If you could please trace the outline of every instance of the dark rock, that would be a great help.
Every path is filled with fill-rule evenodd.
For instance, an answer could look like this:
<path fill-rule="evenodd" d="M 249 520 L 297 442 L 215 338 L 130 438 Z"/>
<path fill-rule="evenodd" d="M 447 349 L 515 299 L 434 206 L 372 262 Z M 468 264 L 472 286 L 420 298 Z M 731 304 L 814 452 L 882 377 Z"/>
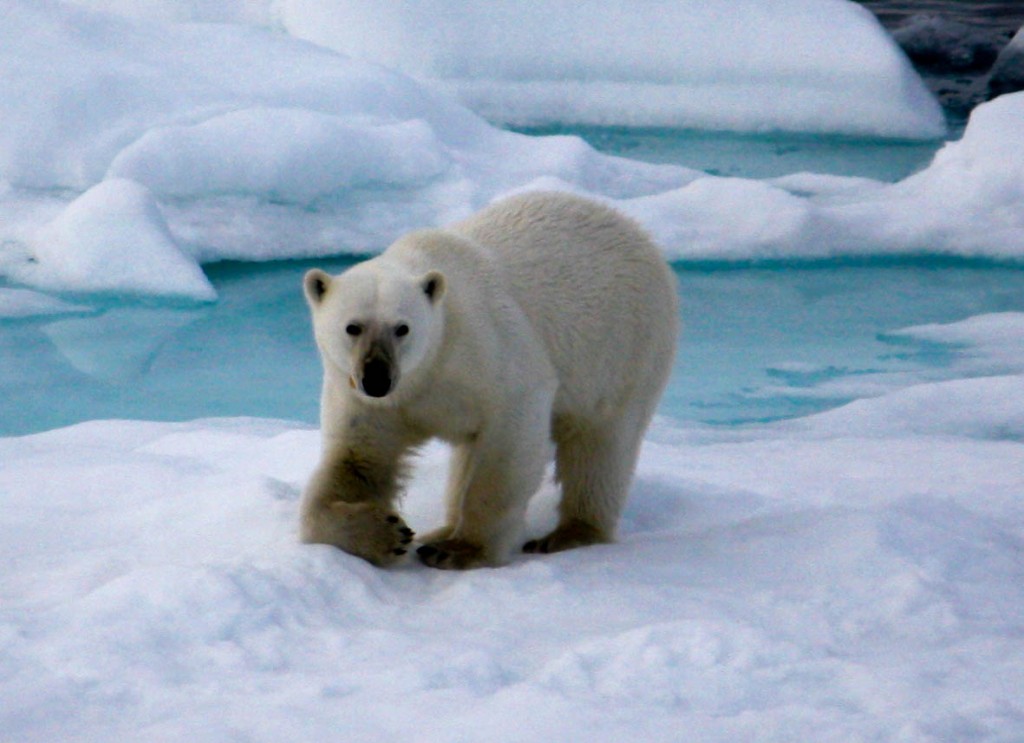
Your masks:
<path fill-rule="evenodd" d="M 893 37 L 917 66 L 941 73 L 987 70 L 997 57 L 999 47 L 1003 40 L 994 36 L 991 30 L 933 14 L 917 14 L 909 17 L 892 31 Z"/>
<path fill-rule="evenodd" d="M 1021 28 L 1000 54 L 992 68 L 992 72 L 988 84 L 989 98 L 1006 93 L 1024 90 L 1024 27 Z"/>

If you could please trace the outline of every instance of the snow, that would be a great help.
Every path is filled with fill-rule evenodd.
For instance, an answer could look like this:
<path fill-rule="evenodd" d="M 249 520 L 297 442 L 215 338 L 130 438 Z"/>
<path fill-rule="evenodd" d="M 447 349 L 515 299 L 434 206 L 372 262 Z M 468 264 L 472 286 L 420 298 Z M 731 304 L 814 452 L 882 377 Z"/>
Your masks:
<path fill-rule="evenodd" d="M 893 338 L 949 346 L 957 349 L 957 370 L 961 373 L 969 372 L 974 375 L 996 375 L 1010 372 L 1024 374 L 1024 314 L 1017 312 L 1001 312 L 974 316 L 956 323 L 932 324 L 911 327 L 889 334 Z"/>
<path fill-rule="evenodd" d="M 597 0 L 577 7 L 554 1 L 531 3 L 529 13 L 511 0 L 486 3 L 444 0 L 390 2 L 386 7 L 364 0 L 236 0 L 226 3 L 168 0 L 134 3 L 123 0 L 75 0 L 78 4 L 138 19 L 216 23 L 233 22 L 283 30 L 293 36 L 427 80 L 452 93 L 489 119 L 517 123 L 596 123 L 614 125 L 724 128 L 751 131 L 779 129 L 935 137 L 944 131 L 941 113 L 899 50 L 871 14 L 848 0 L 788 0 L 784 3 L 763 1 L 651 0 L 626 7 L 613 0 Z"/>
<path fill-rule="evenodd" d="M 6 123 L 0 135 L 0 211 L 11 216 L 0 232 L 0 272 L 19 281 L 82 292 L 97 288 L 44 262 L 26 268 L 29 258 L 49 251 L 47 225 L 54 220 L 83 221 L 83 204 L 72 199 L 108 180 L 132 180 L 150 190 L 167 225 L 168 238 L 195 263 L 231 258 L 262 259 L 381 249 L 381 239 L 428 223 L 463 217 L 503 191 L 543 176 L 556 176 L 585 188 L 601 187 L 614 197 L 644 194 L 684 183 L 698 174 L 683 168 L 640 164 L 599 155 L 576 138 L 556 137 L 541 141 L 493 128 L 458 104 L 401 75 L 268 30 L 237 25 L 159 23 L 97 13 L 49 1 L 12 0 L 0 32 L 0 115 Z M 136 259 L 117 266 L 126 273 L 138 268 L 138 282 L 121 275 L 113 283 L 129 292 L 149 293 L 148 264 L 166 264 L 166 240 L 149 239 L 135 249 Z M 154 210 L 120 214 L 124 234 L 163 232 Z M 170 292 L 207 300 L 210 288 L 181 275 Z M 106 236 L 81 233 L 74 252 L 93 252 Z M 82 256 L 83 261 L 103 261 L 103 255 Z M 103 199 L 86 200 L 95 208 Z M 94 222 L 110 224 L 102 214 Z M 150 245 L 160 256 L 147 256 Z"/>
<path fill-rule="evenodd" d="M 943 130 L 942 115 L 901 52 L 870 13 L 847 0 L 788 0 L 784 3 L 725 0 L 651 1 L 627 5 L 611 0 L 574 4 L 553 1 L 531 4 L 529 14 L 514 0 L 480 3 L 457 0 L 406 0 L 390 3 L 385 12 L 373 0 L 302 0 L 285 4 L 280 19 L 289 33 L 437 84 L 490 120 L 525 125 L 550 122 L 613 125 L 690 127 L 707 129 L 833 131 L 901 136 L 939 136 Z"/>
<path fill-rule="evenodd" d="M 233 23 L 267 27 L 274 25 L 274 0 L 146 0 L 142 2 L 135 0 L 67 0 L 69 4 L 78 5 L 87 8 L 125 16 L 131 19 L 170 22 Z"/>
<path fill-rule="evenodd" d="M 18 0 L 8 5 L 3 32 L 2 76 L 6 125 L 0 145 L 0 167 L 8 183 L 21 187 L 86 189 L 103 178 L 115 157 L 145 134 L 159 134 L 162 128 L 202 123 L 222 114 L 262 108 L 293 109 L 374 120 L 402 121 L 417 114 L 442 118 L 448 129 L 483 128 L 468 112 L 431 94 L 406 79 L 275 33 L 241 26 L 142 23 L 68 7 L 50 0 L 37 3 Z M 259 152 L 256 141 L 247 154 Z M 237 125 L 227 132 L 238 136 Z"/>
<path fill-rule="evenodd" d="M 30 283 L 50 284 L 55 288 L 72 287 L 80 291 L 148 294 L 157 296 L 209 300 L 215 299 L 215 292 L 202 270 L 191 257 L 183 253 L 172 236 L 153 196 L 145 187 L 132 180 L 111 178 L 91 188 L 75 200 L 52 222 L 38 232 L 31 261 L 22 267 L 20 278 Z"/>
<path fill-rule="evenodd" d="M 673 258 L 732 260 L 874 256 L 942 255 L 1017 260 L 1024 254 L 1024 94 L 1009 94 L 982 105 L 973 110 L 962 138 L 944 145 L 924 170 L 894 184 L 801 173 L 769 181 L 699 179 L 673 191 L 618 201 L 623 208 L 646 224 Z"/>
<path fill-rule="evenodd" d="M 443 574 L 411 563 L 385 572 L 330 548 L 297 544 L 295 516 L 299 492 L 319 453 L 318 432 L 287 421 L 236 418 L 174 423 L 96 421 L 29 436 L 0 439 L 0 561 L 9 567 L 0 577 L 0 727 L 16 740 L 324 740 L 344 731 L 345 740 L 439 739 L 678 740 L 682 731 L 695 740 L 1013 740 L 1024 731 L 1024 560 L 1024 377 L 1024 315 L 1004 313 L 899 331 L 907 339 L 954 345 L 969 366 L 958 379 L 915 383 L 817 415 L 766 425 L 714 429 L 661 418 L 649 434 L 617 544 L 549 556 L 519 557 L 502 569 Z M 431 445 L 419 459 L 403 508 L 421 533 L 439 522 L 447 451 Z M 553 520 L 554 486 L 547 484 L 530 512 L 529 533 L 541 533 Z M 1005 369 L 999 376 L 975 376 L 983 367 Z"/>
<path fill-rule="evenodd" d="M 5 120 L 0 145 L 0 277 L 47 290 L 164 295 L 206 302 L 214 295 L 197 266 L 224 259 L 259 260 L 377 252 L 406 230 L 455 220 L 508 193 L 531 188 L 563 188 L 607 200 L 643 221 L 673 259 L 742 261 L 934 254 L 1018 260 L 1024 248 L 1021 173 L 1024 169 L 1024 97 L 1009 94 L 975 110 L 962 140 L 947 144 L 924 171 L 896 183 L 798 173 L 775 180 L 718 178 L 679 166 L 643 163 L 600 154 L 575 136 L 530 137 L 496 129 L 443 94 L 402 74 L 257 25 L 320 17 L 312 2 L 272 7 L 253 2 L 223 8 L 167 2 L 130 12 L 128 3 L 106 3 L 117 15 L 48 1 L 11 0 L 0 33 L 0 115 Z M 836 22 L 872 56 L 882 34 L 860 9 L 838 1 L 816 6 L 814 28 Z M 792 0 L 758 28 L 766 45 L 803 5 Z M 881 101 L 878 94 L 833 84 L 847 103 L 827 106 L 852 120 L 851 102 Z M 764 62 L 762 46 L 752 45 L 749 58 L 738 53 L 730 70 Z M 769 65 L 762 72 L 795 89 L 801 81 Z M 696 68 L 722 70 L 721 44 Z M 762 8 L 753 1 L 740 4 L 731 26 Z M 172 23 L 170 17 L 236 22 Z M 714 27 L 712 8 L 694 17 Z M 841 68 L 864 66 L 860 51 Z M 83 268 L 100 265 L 111 267 L 105 277 Z M 825 71 L 833 63 L 806 53 Z M 508 11 L 500 2 L 490 12 Z"/>
<path fill-rule="evenodd" d="M 216 116 L 199 124 L 163 128 L 149 131 L 118 154 L 111 163 L 106 176 L 132 178 L 165 197 L 196 197 L 220 193 L 252 193 L 305 205 L 347 189 L 401 185 L 410 189 L 442 175 L 451 165 L 444 147 L 428 124 L 420 119 L 391 123 L 369 121 L 357 122 L 345 117 L 293 109 L 248 109 Z M 258 142 L 259 154 L 256 158 L 253 144 Z"/>
<path fill-rule="evenodd" d="M 924 368 L 896 363 L 843 375 L 774 344 L 777 389 L 750 392 L 855 399 L 840 408 L 771 424 L 713 427 L 662 416 L 649 433 L 617 543 L 466 573 L 441 573 L 410 563 L 385 572 L 335 550 L 296 542 L 297 498 L 319 454 L 318 431 L 294 421 L 235 417 L 171 423 L 99 419 L 0 442 L 0 738 L 27 742 L 118 740 L 269 741 L 518 740 L 675 741 L 1019 740 L 1024 734 L 1024 314 L 975 312 L 954 322 L 909 325 L 879 338 L 897 354 L 937 352 L 945 363 Z M 24 379 L 59 359 L 61 385 L 101 385 L 105 400 L 151 395 L 141 373 L 154 363 L 191 366 L 187 393 L 200 398 L 254 339 L 284 358 L 302 347 L 262 329 L 233 336 L 206 313 L 215 294 L 200 265 L 223 259 L 263 260 L 379 251 L 404 230 L 459 218 L 506 193 L 536 187 L 568 189 L 603 199 L 642 220 L 673 259 L 730 261 L 940 255 L 1019 261 L 1024 257 L 1024 94 L 1006 95 L 976 109 L 961 140 L 944 145 L 928 168 L 897 183 L 802 172 L 768 180 L 729 178 L 600 155 L 576 136 L 530 137 L 498 130 L 445 94 L 445 87 L 483 110 L 515 105 L 523 117 L 560 115 L 566 103 L 587 117 L 622 123 L 688 115 L 703 125 L 938 135 L 937 109 L 868 14 L 840 0 L 644 3 L 622 16 L 610 0 L 589 4 L 591 15 L 558 3 L 535 3 L 528 18 L 491 27 L 513 4 L 213 0 L 5 0 L 0 47 L 0 278 L 24 286 L 0 286 L 6 392 L 26 406 Z M 419 459 L 402 509 L 421 534 L 439 523 L 447 451 L 431 445 Z M 554 520 L 555 487 L 547 482 L 529 513 L 528 535 L 542 533 Z M 180 329 L 207 321 L 206 334 L 172 359 L 159 354 Z M 732 327 L 722 355 L 750 352 Z M 741 318 L 774 340 L 780 333 L 746 310 Z M 587 43 L 550 43 L 574 23 Z M 364 54 L 428 78 L 426 83 L 358 57 Z M 459 16 L 450 25 L 423 22 L 441 11 Z M 250 306 L 238 301 L 228 325 Z"/>
<path fill-rule="evenodd" d="M 0 318 L 5 319 L 22 318 L 73 313 L 88 312 L 90 307 L 82 305 L 76 305 L 33 290 L 12 288 L 0 288 Z"/>

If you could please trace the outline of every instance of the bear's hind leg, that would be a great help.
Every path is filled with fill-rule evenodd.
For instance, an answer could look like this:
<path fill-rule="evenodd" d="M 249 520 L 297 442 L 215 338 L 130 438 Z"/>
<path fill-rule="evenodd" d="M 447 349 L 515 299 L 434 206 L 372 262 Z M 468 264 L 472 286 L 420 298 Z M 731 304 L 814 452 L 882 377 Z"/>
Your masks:
<path fill-rule="evenodd" d="M 555 529 L 544 537 L 528 541 L 522 551 L 529 553 L 551 553 L 588 545 L 606 543 L 613 540 L 617 522 L 626 500 L 645 426 L 618 426 L 607 431 L 592 427 L 564 424 L 555 427 L 556 461 L 556 479 L 561 485 L 562 497 L 559 507 L 559 522 Z"/>
<path fill-rule="evenodd" d="M 527 504 L 540 485 L 550 453 L 542 410 L 531 416 L 523 415 L 524 422 L 536 422 L 499 438 L 484 436 L 455 449 L 450 477 L 448 499 L 448 524 L 428 537 L 417 551 L 420 560 L 432 568 L 463 569 L 504 564 L 518 541 Z"/>
<path fill-rule="evenodd" d="M 504 564 L 518 535 L 529 498 L 535 492 L 543 477 L 544 461 L 524 462 L 513 455 L 507 460 L 502 457 L 483 455 L 473 463 L 466 490 L 458 500 L 460 504 L 456 524 L 442 528 L 428 536 L 417 552 L 420 559 L 427 566 L 446 569 L 463 569 Z"/>
<path fill-rule="evenodd" d="M 448 469 L 448 475 L 445 496 L 445 521 L 444 525 L 423 535 L 420 541 L 424 544 L 443 541 L 451 538 L 461 519 L 462 502 L 470 483 L 474 468 L 474 448 L 472 444 L 461 444 L 453 447 Z"/>

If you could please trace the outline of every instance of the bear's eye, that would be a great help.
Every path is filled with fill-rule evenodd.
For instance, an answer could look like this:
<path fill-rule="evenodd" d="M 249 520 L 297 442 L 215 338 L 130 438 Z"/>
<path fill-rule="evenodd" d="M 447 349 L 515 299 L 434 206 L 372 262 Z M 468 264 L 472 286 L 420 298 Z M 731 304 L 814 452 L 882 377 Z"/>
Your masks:
<path fill-rule="evenodd" d="M 410 329 L 407 324 L 402 323 L 395 327 L 394 333 L 396 337 L 403 337 L 409 334 Z"/>
<path fill-rule="evenodd" d="M 350 336 L 355 337 L 360 335 L 363 331 L 363 327 L 356 323 L 351 323 L 346 326 L 346 333 Z"/>

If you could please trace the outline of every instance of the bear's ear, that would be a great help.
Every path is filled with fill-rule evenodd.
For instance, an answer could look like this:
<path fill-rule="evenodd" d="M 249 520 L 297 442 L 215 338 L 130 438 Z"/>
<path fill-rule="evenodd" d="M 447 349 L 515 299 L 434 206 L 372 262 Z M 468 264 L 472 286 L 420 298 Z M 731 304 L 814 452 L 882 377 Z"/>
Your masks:
<path fill-rule="evenodd" d="M 438 271 L 434 270 L 429 272 L 420 279 L 420 285 L 431 303 L 436 305 L 443 297 L 446 290 L 446 279 L 444 275 Z"/>
<path fill-rule="evenodd" d="M 303 281 L 304 292 L 308 302 L 311 306 L 315 306 L 319 305 L 327 291 L 331 283 L 332 277 L 321 269 L 312 269 L 305 274 Z"/>

